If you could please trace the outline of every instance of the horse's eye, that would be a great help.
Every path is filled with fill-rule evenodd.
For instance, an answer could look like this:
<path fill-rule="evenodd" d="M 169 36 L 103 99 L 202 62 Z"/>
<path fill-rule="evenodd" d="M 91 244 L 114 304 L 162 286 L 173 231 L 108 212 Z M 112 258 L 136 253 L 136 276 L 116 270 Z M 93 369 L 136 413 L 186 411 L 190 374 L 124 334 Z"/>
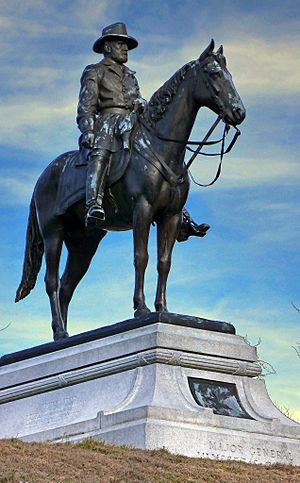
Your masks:
<path fill-rule="evenodd" d="M 217 80 L 217 79 L 221 78 L 221 72 L 219 71 L 214 71 L 216 72 L 212 72 L 210 75 L 213 80 Z"/>

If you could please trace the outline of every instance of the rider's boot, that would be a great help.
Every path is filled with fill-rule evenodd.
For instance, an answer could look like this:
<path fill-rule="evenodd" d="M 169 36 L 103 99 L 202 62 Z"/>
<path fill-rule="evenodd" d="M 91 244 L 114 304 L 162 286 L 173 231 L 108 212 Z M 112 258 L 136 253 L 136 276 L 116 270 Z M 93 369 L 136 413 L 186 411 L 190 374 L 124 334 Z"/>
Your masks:
<path fill-rule="evenodd" d="M 200 225 L 198 225 L 195 223 L 186 209 L 183 209 L 183 214 L 181 227 L 177 239 L 178 242 L 182 242 L 188 240 L 189 236 L 204 237 L 210 228 L 209 224 L 204 223 Z"/>
<path fill-rule="evenodd" d="M 89 155 L 87 176 L 86 193 L 86 213 L 85 222 L 87 228 L 93 228 L 97 226 L 97 222 L 105 220 L 105 213 L 102 204 L 108 167 L 109 164 L 110 152 L 104 149 L 99 149 L 96 154 Z"/>

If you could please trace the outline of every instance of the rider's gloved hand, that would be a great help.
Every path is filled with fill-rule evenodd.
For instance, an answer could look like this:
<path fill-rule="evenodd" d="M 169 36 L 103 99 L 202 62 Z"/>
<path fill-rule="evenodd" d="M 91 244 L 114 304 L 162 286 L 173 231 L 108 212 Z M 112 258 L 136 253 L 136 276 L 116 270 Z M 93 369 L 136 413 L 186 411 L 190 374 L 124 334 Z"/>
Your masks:
<path fill-rule="evenodd" d="M 146 100 L 142 98 L 139 98 L 135 100 L 134 105 L 134 110 L 140 112 L 138 113 L 142 113 L 143 112 L 145 107 L 147 103 L 147 101 Z"/>
<path fill-rule="evenodd" d="M 82 147 L 90 149 L 93 148 L 95 136 L 93 132 L 89 131 L 83 133 L 81 137 L 80 143 Z"/>

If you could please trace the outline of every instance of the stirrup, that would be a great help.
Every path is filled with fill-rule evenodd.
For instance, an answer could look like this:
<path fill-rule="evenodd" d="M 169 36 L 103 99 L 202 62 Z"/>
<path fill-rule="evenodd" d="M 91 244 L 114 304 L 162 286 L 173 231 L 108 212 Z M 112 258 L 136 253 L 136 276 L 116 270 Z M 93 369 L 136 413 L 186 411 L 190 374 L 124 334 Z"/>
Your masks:
<path fill-rule="evenodd" d="M 91 205 L 93 206 L 88 207 L 87 212 L 85 217 L 85 221 L 87 228 L 89 225 L 93 225 L 98 221 L 104 221 L 105 219 L 105 214 L 104 210 L 101 205 L 95 204 Z"/>

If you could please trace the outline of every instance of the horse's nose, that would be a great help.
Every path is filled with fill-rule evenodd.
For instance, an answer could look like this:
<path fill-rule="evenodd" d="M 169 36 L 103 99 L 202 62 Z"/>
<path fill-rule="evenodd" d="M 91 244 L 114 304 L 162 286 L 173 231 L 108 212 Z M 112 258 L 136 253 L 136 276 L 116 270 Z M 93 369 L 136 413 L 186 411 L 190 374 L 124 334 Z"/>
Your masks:
<path fill-rule="evenodd" d="M 236 106 L 233 110 L 233 113 L 237 124 L 238 124 L 242 123 L 245 118 L 246 114 L 246 111 L 244 107 L 239 105 L 240 106 Z"/>

